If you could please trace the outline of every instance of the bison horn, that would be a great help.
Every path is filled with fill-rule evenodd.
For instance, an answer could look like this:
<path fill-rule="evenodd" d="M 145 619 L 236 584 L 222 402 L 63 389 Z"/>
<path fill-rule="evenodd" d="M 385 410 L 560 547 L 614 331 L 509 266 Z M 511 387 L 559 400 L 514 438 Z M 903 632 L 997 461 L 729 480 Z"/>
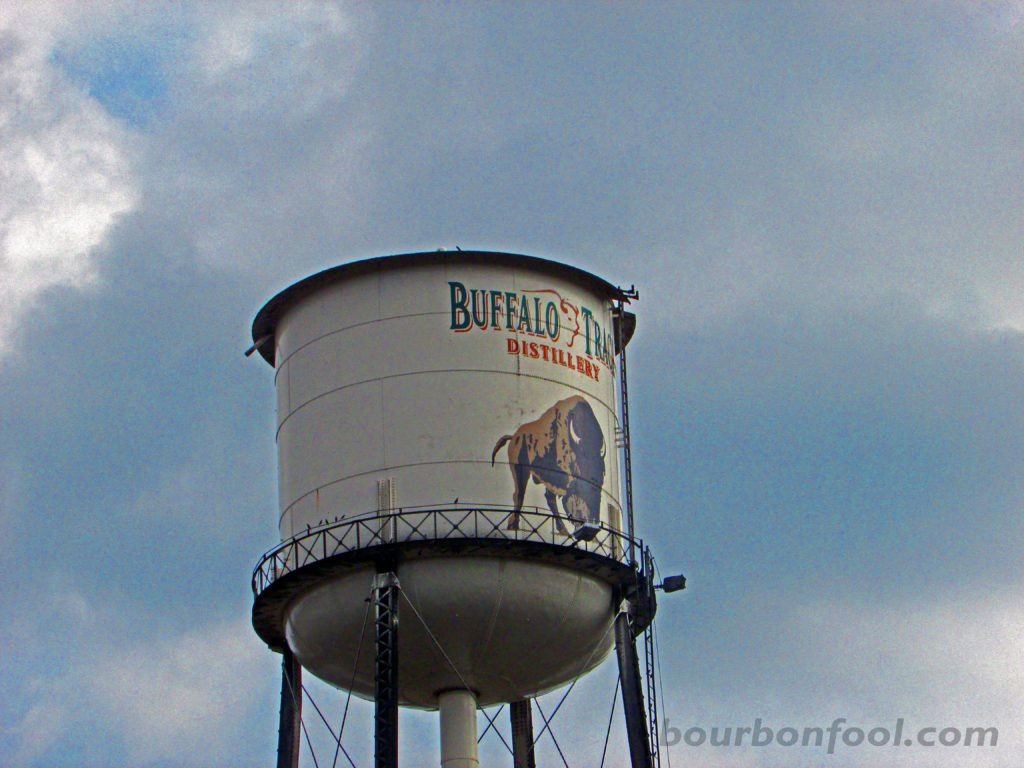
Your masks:
<path fill-rule="evenodd" d="M 602 443 L 600 452 L 600 456 L 602 459 L 605 458 L 606 450 L 606 442 L 602 437 Z"/>
<path fill-rule="evenodd" d="M 575 430 L 573 419 L 569 419 L 569 431 L 571 440 L 574 445 L 578 445 L 581 441 L 581 439 L 578 435 Z"/>

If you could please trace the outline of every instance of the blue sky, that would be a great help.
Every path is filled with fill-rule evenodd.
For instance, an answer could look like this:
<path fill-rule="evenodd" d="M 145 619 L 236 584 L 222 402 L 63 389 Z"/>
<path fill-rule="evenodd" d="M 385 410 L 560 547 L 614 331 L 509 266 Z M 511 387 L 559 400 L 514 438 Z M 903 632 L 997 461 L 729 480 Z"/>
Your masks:
<path fill-rule="evenodd" d="M 251 567 L 277 539 L 272 370 L 243 356 L 253 315 L 279 289 L 317 270 L 362 257 L 445 247 L 509 250 L 565 261 L 641 291 L 629 367 L 638 525 L 665 573 L 686 572 L 691 588 L 663 600 L 658 619 L 664 715 L 672 727 L 825 726 L 842 717 L 850 727 L 999 727 L 997 748 L 841 748 L 833 755 L 787 747 L 663 747 L 672 763 L 691 766 L 1016 766 L 1024 762 L 1024 611 L 1021 607 L 1024 480 L 1024 94 L 1024 7 L 1020 2 L 595 4 L 8 2 L 0 12 L 0 350 L 0 529 L 5 580 L 0 748 L 12 766 L 230 766 L 268 764 L 275 746 L 279 663 L 249 627 Z M 572 765 L 597 763 L 616 672 L 609 662 L 577 686 L 554 727 Z M 403 764 L 437 764 L 436 723 L 432 714 L 403 713 Z M 370 763 L 370 708 L 357 707 L 350 748 L 359 766 Z M 614 766 L 626 761 L 620 710 L 613 735 Z M 318 700 L 339 712 L 345 700 L 311 683 Z M 501 762 L 501 744 L 485 743 L 485 754 Z"/>

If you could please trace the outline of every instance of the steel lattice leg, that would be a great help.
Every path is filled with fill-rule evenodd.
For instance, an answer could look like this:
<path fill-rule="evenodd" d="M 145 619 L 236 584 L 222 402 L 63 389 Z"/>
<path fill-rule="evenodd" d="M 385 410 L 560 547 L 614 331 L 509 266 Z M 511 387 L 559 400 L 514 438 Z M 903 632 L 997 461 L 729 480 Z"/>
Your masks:
<path fill-rule="evenodd" d="M 398 768 L 398 582 L 394 572 L 377 573 L 374 581 L 373 600 L 375 611 L 376 653 L 375 666 L 375 768 Z"/>

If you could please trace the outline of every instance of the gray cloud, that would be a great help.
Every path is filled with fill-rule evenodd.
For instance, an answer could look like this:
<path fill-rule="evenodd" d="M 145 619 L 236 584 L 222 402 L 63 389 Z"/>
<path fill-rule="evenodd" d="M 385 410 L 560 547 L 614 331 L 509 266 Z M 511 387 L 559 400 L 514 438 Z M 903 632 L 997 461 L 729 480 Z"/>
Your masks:
<path fill-rule="evenodd" d="M 1009 715 L 1022 692 L 1014 674 L 993 683 L 993 670 L 1013 668 L 1013 651 L 1004 644 L 1020 622 L 1010 597 L 1020 580 L 1021 427 L 1015 405 L 1023 383 L 1019 334 L 972 330 L 898 303 L 852 314 L 789 310 L 775 300 L 730 325 L 650 346 L 638 332 L 633 358 L 634 392 L 644 392 L 634 438 L 641 530 L 655 546 L 665 574 L 685 570 L 691 589 L 663 600 L 661 630 L 687 640 L 665 655 L 663 673 L 672 681 L 664 712 L 680 724 L 750 725 L 756 716 L 799 727 L 840 716 L 869 727 L 901 716 L 922 726 L 997 725 L 1009 753 L 1021 749 Z M 953 765 L 962 755 L 899 755 L 899 765 L 920 759 Z M 1003 765 L 1007 751 L 971 755 L 972 765 Z M 878 754 L 849 751 L 843 759 L 854 765 L 878 764 Z M 762 759 L 799 760 L 783 749 Z M 722 751 L 709 765 L 725 764 L 736 755 Z"/>
<path fill-rule="evenodd" d="M 1019 79 L 1024 56 L 1014 4 L 765 8 L 745 5 L 580 9 L 556 5 L 311 5 L 205 4 L 164 12 L 116 3 L 95 14 L 46 5 L 7 24 L 8 90 L 34 76 L 44 87 L 34 113 L 14 110 L 7 147 L 50 146 L 52 163 L 79 147 L 66 199 L 103 206 L 82 244 L 58 249 L 62 208 L 14 162 L 7 221 L 36 221 L 44 235 L 24 256 L 37 278 L 3 316 L 17 332 L 0 373 L 6 404 L 0 463 L 6 625 L 1 639 L 17 663 L 5 666 L 2 746 L 22 764 L 226 764 L 269 755 L 273 739 L 277 658 L 246 633 L 251 565 L 275 540 L 271 369 L 242 355 L 252 314 L 280 287 L 317 269 L 356 257 L 443 246 L 506 248 L 569 261 L 641 290 L 640 327 L 630 357 L 639 524 L 666 572 L 686 571 L 692 589 L 662 601 L 660 628 L 667 717 L 682 719 L 912 717 L 1005 720 L 1024 697 L 1005 643 L 1021 624 L 1010 597 L 1020 584 L 1021 385 Z M 606 666 L 585 682 L 557 735 L 596 761 L 593 721 L 611 699 L 615 673 Z M 133 91 L 102 84 L 118 40 L 129 60 L 143 40 L 159 64 Z M 711 765 L 806 764 L 802 753 L 672 753 L 673 760 Z M 180 736 L 201 712 L 209 754 L 176 754 Z M 409 714 L 407 738 L 433 749 L 435 717 Z M 1021 750 L 1008 723 L 1005 745 L 989 765 Z M 249 719 L 230 723 L 216 709 L 226 702 Z M 135 690 L 140 700 L 130 717 L 114 716 Z M 85 716 L 86 693 L 102 704 Z"/>

